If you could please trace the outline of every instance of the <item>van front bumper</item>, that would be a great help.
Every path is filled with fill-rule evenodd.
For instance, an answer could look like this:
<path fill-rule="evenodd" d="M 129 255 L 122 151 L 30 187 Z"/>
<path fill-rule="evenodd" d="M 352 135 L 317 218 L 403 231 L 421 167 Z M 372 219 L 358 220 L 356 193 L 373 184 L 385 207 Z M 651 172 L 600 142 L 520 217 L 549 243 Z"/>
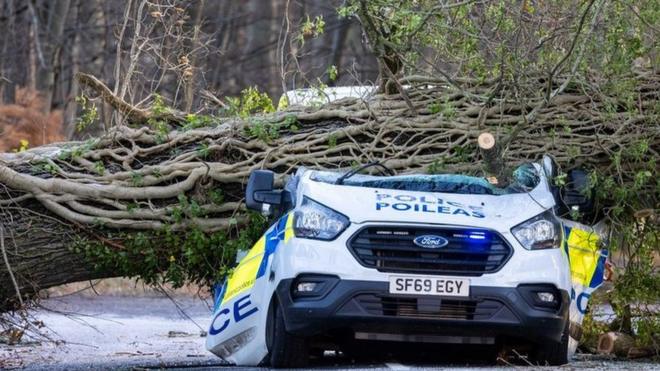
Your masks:
<path fill-rule="evenodd" d="M 451 339 L 484 339 L 515 338 L 540 343 L 549 341 L 560 342 L 568 318 L 569 296 L 566 291 L 557 289 L 554 285 L 542 284 L 520 285 L 516 287 L 501 287 L 471 286 L 469 297 L 461 298 L 389 294 L 389 282 L 342 280 L 333 276 L 307 275 L 304 280 L 317 282 L 315 292 L 301 293 L 296 291 L 300 278 L 282 280 L 279 284 L 276 293 L 283 312 L 287 331 L 298 336 L 311 336 L 349 330 L 359 339 L 415 341 L 419 339 L 436 339 L 440 342 L 452 342 Z M 553 291 L 558 299 L 553 307 L 545 307 L 534 299 L 537 291 Z"/>

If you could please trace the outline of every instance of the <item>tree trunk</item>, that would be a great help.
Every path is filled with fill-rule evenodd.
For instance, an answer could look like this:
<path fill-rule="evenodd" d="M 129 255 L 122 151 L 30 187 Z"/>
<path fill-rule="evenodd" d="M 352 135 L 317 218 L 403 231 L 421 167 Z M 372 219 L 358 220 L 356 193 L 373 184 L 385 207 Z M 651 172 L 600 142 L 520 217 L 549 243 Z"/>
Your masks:
<path fill-rule="evenodd" d="M 597 349 L 599 353 L 606 354 L 613 354 L 622 357 L 626 357 L 635 344 L 634 338 L 630 335 L 618 332 L 607 332 L 599 337 Z"/>
<path fill-rule="evenodd" d="M 267 92 L 272 92 L 279 88 L 278 75 L 274 67 L 277 33 L 273 31 L 279 26 L 279 20 L 275 19 L 272 6 L 259 0 L 250 0 L 246 2 L 249 26 L 246 31 L 245 43 L 243 53 L 245 60 L 242 67 L 244 72 L 244 81 L 242 86 L 256 86 L 258 81 L 262 81 L 261 85 Z"/>
<path fill-rule="evenodd" d="M 492 181 L 492 183 L 505 187 L 509 180 L 505 174 L 506 168 L 500 148 L 492 133 L 485 132 L 478 135 L 477 142 L 484 161 L 486 174 Z"/>
<path fill-rule="evenodd" d="M 76 121 L 77 105 L 76 98 L 79 93 L 79 87 L 78 82 L 74 79 L 70 79 L 70 88 L 67 94 L 64 95 L 65 99 L 65 105 L 63 121 L 64 132 L 63 133 L 65 138 L 70 139 L 73 137 L 76 127 Z M 74 76 L 78 74 L 80 70 L 80 60 L 81 38 L 80 33 L 76 33 L 73 38 L 73 44 L 71 54 L 71 74 Z M 79 17 L 78 17 L 81 11 L 81 3 L 77 1 L 73 8 L 73 17 L 75 20 L 77 28 L 80 26 Z"/>
<path fill-rule="evenodd" d="M 346 19 L 340 19 L 335 29 L 332 36 L 332 45 L 330 51 L 332 63 L 335 67 L 337 71 L 343 71 L 342 65 L 343 53 L 345 50 L 345 43 L 350 24 L 350 22 Z M 335 84 L 335 82 L 328 73 L 325 80 L 325 83 L 331 86 Z M 339 78 L 338 75 L 335 80 Z"/>
<path fill-rule="evenodd" d="M 66 22 L 71 0 L 57 0 L 48 5 L 55 7 L 53 11 L 49 13 L 50 16 L 47 33 L 48 43 L 43 43 L 49 45 L 48 62 L 49 64 L 40 76 L 38 84 L 40 89 L 44 91 L 45 105 L 44 103 L 45 110 L 50 111 L 55 90 L 55 79 L 57 70 L 60 65 L 60 56 L 62 48 L 64 26 Z"/>
<path fill-rule="evenodd" d="M 19 207 L 15 205 L 0 206 L 0 219 L 4 240 L 1 246 L 5 249 L 0 256 L 3 260 L 0 264 L 0 311 L 16 308 L 20 301 L 17 297 L 18 290 L 25 300 L 40 289 L 59 285 L 65 282 L 73 282 L 113 276 L 112 272 L 99 271 L 71 249 L 76 238 L 80 236 L 80 228 L 53 217 L 42 206 L 35 202 L 30 202 Z"/>
<path fill-rule="evenodd" d="M 0 58 L 0 92 L 3 94 L 0 97 L 0 102 L 6 104 L 13 104 L 15 100 L 15 90 L 17 83 L 17 67 L 14 62 L 9 60 L 9 58 Z M 2 22 L 0 29 L 6 37 L 2 37 L 2 56 L 9 55 L 9 51 L 15 52 L 16 50 L 15 18 L 15 5 L 14 0 L 8 0 L 2 9 L 5 10 L 2 16 L 7 18 L 7 22 Z"/>
<path fill-rule="evenodd" d="M 197 59 L 196 55 L 199 53 L 194 50 L 198 47 L 199 41 L 199 35 L 202 24 L 202 17 L 206 0 L 198 0 L 192 8 L 191 15 L 192 21 L 191 25 L 192 31 L 192 37 L 188 46 L 189 52 L 189 66 L 187 66 L 183 73 L 185 86 L 184 89 L 184 101 L 183 110 L 187 112 L 191 112 L 193 106 L 195 82 L 199 74 L 198 72 Z"/>
<path fill-rule="evenodd" d="M 7 268 L 11 267 L 21 293 L 28 294 L 58 284 L 120 274 L 116 271 L 95 270 L 96 261 L 72 250 L 77 240 L 96 241 L 102 250 L 121 251 L 127 238 L 134 234 L 162 232 L 185 235 L 192 229 L 208 234 L 223 231 L 232 234 L 247 221 L 242 204 L 244 183 L 253 169 L 271 169 L 280 174 L 291 173 L 301 166 L 332 169 L 349 169 L 356 163 L 379 161 L 396 172 L 405 173 L 435 172 L 483 175 L 476 138 L 484 131 L 504 133 L 521 122 L 521 113 L 530 109 L 504 101 L 484 110 L 484 102 L 475 101 L 481 92 L 488 91 L 492 82 L 470 81 L 471 91 L 459 91 L 438 79 L 413 77 L 404 80 L 410 102 L 388 96 L 377 96 L 369 100 L 344 100 L 315 109 L 292 108 L 288 111 L 243 120 L 238 118 L 211 118 L 207 127 L 184 130 L 180 113 L 170 109 L 153 112 L 146 108 L 134 107 L 115 96 L 96 79 L 83 75 L 82 81 L 135 123 L 134 127 L 122 126 L 93 141 L 66 143 L 35 148 L 25 152 L 0 155 L 0 222 L 10 234 L 5 236 L 7 261 L 0 265 L 0 307 L 7 308 L 16 296 Z M 640 73 L 637 82 L 639 113 L 632 115 L 623 108 L 625 104 L 614 104 L 618 97 L 603 97 L 601 91 L 588 97 L 583 95 L 586 85 L 567 90 L 547 104 L 541 97 L 529 104 L 545 104 L 533 124 L 522 127 L 518 136 L 501 156 L 508 166 L 539 159 L 545 154 L 551 154 L 565 171 L 578 167 L 596 168 L 607 176 L 620 175 L 612 164 L 611 154 L 644 140 L 650 150 L 640 154 L 639 162 L 627 164 L 631 177 L 623 179 L 632 185 L 635 181 L 636 168 L 657 158 L 660 145 L 660 128 L 653 108 L 657 105 L 660 77 L 657 73 Z M 167 122 L 174 130 L 166 133 L 142 124 L 151 118 Z M 653 189 L 637 189 L 640 201 L 655 205 L 658 201 Z M 429 107 L 441 100 L 455 113 L 450 117 Z M 208 269 L 221 270 L 229 259 L 223 256 L 223 260 L 209 261 Z M 409 103 L 413 104 L 418 115 L 407 117 Z M 177 250 L 180 255 L 163 257 L 173 259 L 185 258 L 185 252 Z M 557 129 L 556 117 L 562 117 L 561 130 Z M 612 112 L 610 107 L 621 107 L 621 112 Z"/>

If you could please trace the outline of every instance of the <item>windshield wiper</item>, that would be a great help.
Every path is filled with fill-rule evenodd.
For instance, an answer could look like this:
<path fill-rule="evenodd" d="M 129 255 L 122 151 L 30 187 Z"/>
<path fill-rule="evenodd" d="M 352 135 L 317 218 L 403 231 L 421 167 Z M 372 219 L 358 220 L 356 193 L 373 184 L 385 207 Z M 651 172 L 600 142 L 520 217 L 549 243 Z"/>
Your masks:
<path fill-rule="evenodd" d="M 349 171 L 338 178 L 334 183 L 340 185 L 347 179 L 355 175 L 361 171 L 370 167 L 379 167 L 383 169 L 386 173 L 392 176 L 396 174 L 393 171 L 381 163 L 376 161 L 377 162 L 371 162 Z"/>

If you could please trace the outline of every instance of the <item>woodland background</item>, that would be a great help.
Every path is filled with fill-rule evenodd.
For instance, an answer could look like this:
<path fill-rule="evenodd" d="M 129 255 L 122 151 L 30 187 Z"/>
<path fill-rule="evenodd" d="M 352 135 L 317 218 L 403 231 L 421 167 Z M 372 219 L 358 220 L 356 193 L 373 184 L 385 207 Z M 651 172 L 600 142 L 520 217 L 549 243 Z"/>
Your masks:
<path fill-rule="evenodd" d="M 339 16 L 336 9 L 342 1 L 318 1 L 256 0 L 234 1 L 195 0 L 186 2 L 168 1 L 162 2 L 166 7 L 156 11 L 147 2 L 135 0 L 1 0 L 0 6 L 0 91 L 0 152 L 21 148 L 21 140 L 27 140 L 31 146 L 101 134 L 112 122 L 112 111 L 106 104 L 99 107 L 99 123 L 81 130 L 75 130 L 81 106 L 75 99 L 82 93 L 74 77 L 80 71 L 94 75 L 130 102 L 144 102 L 156 90 L 171 106 L 194 112 L 206 108 L 203 96 L 192 92 L 208 91 L 217 96 L 236 96 L 247 87 L 257 87 L 277 101 L 283 90 L 306 86 L 303 75 L 319 76 L 329 86 L 374 81 L 378 75 L 375 59 L 363 42 L 363 35 L 357 20 Z M 301 47 L 285 42 L 287 21 L 292 30 L 311 16 L 324 19 L 324 31 Z M 295 66 L 289 65 L 282 69 L 277 61 L 293 47 L 300 56 Z M 327 72 L 330 64 L 341 72 L 332 80 Z"/>

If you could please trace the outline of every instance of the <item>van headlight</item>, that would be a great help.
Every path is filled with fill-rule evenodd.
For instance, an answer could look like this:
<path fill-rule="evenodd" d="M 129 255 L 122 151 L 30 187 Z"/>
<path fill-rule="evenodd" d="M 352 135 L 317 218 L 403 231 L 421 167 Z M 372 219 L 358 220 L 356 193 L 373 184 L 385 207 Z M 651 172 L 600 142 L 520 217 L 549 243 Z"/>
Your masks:
<path fill-rule="evenodd" d="M 550 210 L 547 211 L 528 220 L 511 229 L 511 232 L 524 248 L 531 250 L 554 248 L 559 248 L 561 239 L 561 227 L 559 222 Z"/>
<path fill-rule="evenodd" d="M 294 218 L 293 229 L 296 237 L 323 240 L 332 240 L 335 238 L 348 227 L 349 221 L 347 217 L 309 198 L 304 197 L 301 206 L 294 212 Z"/>

